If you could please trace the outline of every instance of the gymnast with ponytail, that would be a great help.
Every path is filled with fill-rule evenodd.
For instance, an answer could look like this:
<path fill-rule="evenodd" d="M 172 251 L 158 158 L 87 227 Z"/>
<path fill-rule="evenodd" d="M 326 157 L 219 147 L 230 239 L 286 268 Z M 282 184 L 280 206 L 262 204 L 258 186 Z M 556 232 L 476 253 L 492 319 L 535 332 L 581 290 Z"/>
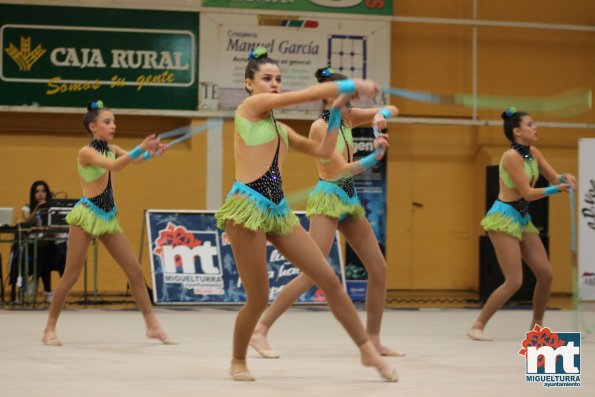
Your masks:
<path fill-rule="evenodd" d="M 235 381 L 254 381 L 254 377 L 248 369 L 246 357 L 250 339 L 257 323 L 268 303 L 269 291 L 266 252 L 267 240 L 275 246 L 282 255 L 300 269 L 324 291 L 331 310 L 359 349 L 361 364 L 375 368 L 386 381 L 397 381 L 397 375 L 393 366 L 380 356 L 370 339 L 353 304 L 317 245 L 301 226 L 296 216 L 289 208 L 285 200 L 281 178 L 281 168 L 289 148 L 320 158 L 330 158 L 336 145 L 342 105 L 355 93 L 370 97 L 379 91 L 378 85 L 371 81 L 357 79 L 317 84 L 301 90 L 282 93 L 281 71 L 277 63 L 269 57 L 265 48 L 259 47 L 251 51 L 245 71 L 245 88 L 250 95 L 236 108 L 234 120 L 234 137 L 235 181 L 225 201 L 216 214 L 218 226 L 224 230 L 231 243 L 236 265 L 246 293 L 246 302 L 237 315 L 233 335 L 233 344 L 230 375 Z M 272 109 L 316 101 L 337 96 L 331 107 L 330 120 L 322 141 L 317 142 L 302 136 L 274 118 Z"/>
<path fill-rule="evenodd" d="M 78 151 L 77 165 L 82 192 L 82 197 L 65 219 L 69 226 L 65 271 L 56 288 L 52 299 L 42 340 L 43 344 L 50 346 L 59 346 L 63 345 L 56 335 L 56 325 L 68 295 L 79 277 L 83 266 L 88 248 L 94 238 L 99 239 L 126 274 L 134 298 L 140 309 L 145 321 L 146 337 L 158 340 L 164 344 L 176 344 L 167 335 L 160 325 L 153 310 L 146 287 L 142 269 L 136 258 L 131 246 L 117 220 L 117 209 L 112 190 L 112 172 L 119 171 L 131 163 L 142 163 L 163 152 L 167 149 L 166 145 L 160 144 L 155 135 L 149 135 L 137 146 L 129 152 L 111 143 L 116 132 L 115 114 L 100 101 L 90 102 L 83 118 L 83 126 L 90 136 L 91 142 Z"/>
<path fill-rule="evenodd" d="M 371 124 L 375 131 L 381 131 L 386 128 L 387 119 L 398 116 L 398 109 L 394 106 L 363 109 L 344 105 L 341 110 L 342 114 L 336 146 L 330 159 L 316 158 L 319 180 L 316 186 L 308 197 L 306 214 L 310 221 L 309 234 L 327 258 L 337 230 L 341 232 L 362 261 L 368 273 L 368 286 L 366 296 L 367 332 L 377 351 L 384 356 L 402 356 L 403 354 L 382 344 L 380 340 L 380 332 L 386 297 L 387 265 L 370 224 L 365 216 L 365 211 L 358 197 L 353 177 L 371 168 L 383 158 L 388 146 L 387 136 L 379 133 L 374 142 L 375 152 L 357 161 L 353 160 L 354 146 L 351 128 L 365 124 Z M 270 347 L 267 339 L 268 331 L 275 321 L 304 293 L 315 284 L 303 272 L 283 288 L 271 306 L 262 315 L 249 344 L 264 358 L 278 358 L 279 354 Z M 312 125 L 309 138 L 315 142 L 322 142 L 328 128 L 331 104 L 335 97 L 322 98 L 323 109 L 319 117 Z M 328 67 L 317 69 L 315 76 L 319 83 L 344 81 L 349 78 Z"/>
<path fill-rule="evenodd" d="M 502 113 L 504 133 L 512 146 L 502 155 L 499 167 L 499 193 L 498 198 L 481 222 L 495 249 L 497 259 L 505 279 L 504 283 L 494 290 L 467 334 L 470 339 L 477 341 L 490 341 L 494 339 L 484 332 L 484 328 L 490 319 L 514 294 L 522 286 L 522 259 L 526 262 L 537 279 L 533 296 L 533 317 L 530 324 L 529 331 L 536 325 L 542 326 L 544 315 L 550 295 L 553 271 L 537 229 L 531 221 L 529 210 L 530 202 L 576 188 L 576 178 L 570 174 L 558 174 L 534 145 L 537 140 L 538 127 L 529 114 L 511 107 Z M 552 185 L 545 188 L 536 188 L 535 183 L 541 173 Z"/>

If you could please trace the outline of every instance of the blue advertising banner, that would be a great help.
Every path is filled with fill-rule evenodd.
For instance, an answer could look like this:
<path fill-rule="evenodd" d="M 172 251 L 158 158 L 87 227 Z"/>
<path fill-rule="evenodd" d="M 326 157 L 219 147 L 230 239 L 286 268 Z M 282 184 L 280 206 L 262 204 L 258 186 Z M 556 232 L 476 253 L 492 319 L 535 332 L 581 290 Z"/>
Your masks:
<path fill-rule="evenodd" d="M 383 255 L 385 253 L 386 233 L 386 155 L 376 166 L 366 172 L 354 177 L 358 195 L 362 204 L 365 209 L 367 218 L 374 232 Z M 353 301 L 364 302 L 367 286 L 367 272 L 361 261 L 354 251 L 347 244 L 345 267 L 347 290 Z M 374 151 L 373 142 L 374 138 L 372 128 L 354 128 L 352 132 L 355 148 L 354 161 L 361 159 Z"/>
<path fill-rule="evenodd" d="M 386 238 L 386 155 L 376 166 L 364 173 L 358 175 L 354 177 L 357 191 L 363 206 L 366 210 L 366 215 L 384 252 Z M 373 143 L 374 139 L 373 130 L 370 128 L 355 128 L 352 132 L 355 147 L 354 158 L 354 162 L 370 154 L 374 151 Z"/>
<path fill-rule="evenodd" d="M 153 284 L 153 296 L 155 304 L 215 304 L 244 303 L 246 299 L 241 280 L 237 271 L 230 243 L 224 231 L 217 229 L 213 211 L 186 211 L 150 210 L 145 213 L 149 243 Z M 284 258 L 274 246 L 267 244 L 267 263 L 269 275 L 269 301 L 273 300 L 286 284 L 301 272 Z M 344 283 L 338 240 L 335 238 L 328 260 L 338 277 Z M 323 293 L 318 287 L 314 287 L 298 299 L 297 303 L 326 303 Z M 303 212 L 296 212 L 302 225 L 308 230 L 309 222 Z"/>

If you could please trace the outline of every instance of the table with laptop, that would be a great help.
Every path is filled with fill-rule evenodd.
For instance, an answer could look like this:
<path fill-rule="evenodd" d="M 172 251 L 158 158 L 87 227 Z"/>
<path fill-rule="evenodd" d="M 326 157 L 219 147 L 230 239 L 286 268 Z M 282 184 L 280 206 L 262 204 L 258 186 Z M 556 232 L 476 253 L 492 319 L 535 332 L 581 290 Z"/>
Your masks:
<path fill-rule="evenodd" d="M 4 263 L 0 255 L 0 295 L 1 303 L 5 303 L 5 285 L 9 284 L 11 288 L 11 294 L 9 302 L 13 304 L 32 304 L 35 308 L 39 275 L 38 270 L 38 253 L 40 244 L 51 242 L 63 241 L 67 240 L 68 228 L 65 218 L 79 199 L 53 199 L 40 206 L 38 211 L 41 216 L 37 217 L 37 224 L 26 223 L 12 224 L 13 216 L 13 208 L 0 208 L 0 243 L 10 243 L 13 247 L 11 254 L 6 262 L 8 271 L 5 280 L 4 271 Z M 84 276 L 84 296 L 86 302 L 87 294 L 87 267 L 85 261 Z M 96 296 L 97 249 L 94 243 L 95 291 Z M 33 279 L 29 280 L 28 274 L 32 274 Z"/>

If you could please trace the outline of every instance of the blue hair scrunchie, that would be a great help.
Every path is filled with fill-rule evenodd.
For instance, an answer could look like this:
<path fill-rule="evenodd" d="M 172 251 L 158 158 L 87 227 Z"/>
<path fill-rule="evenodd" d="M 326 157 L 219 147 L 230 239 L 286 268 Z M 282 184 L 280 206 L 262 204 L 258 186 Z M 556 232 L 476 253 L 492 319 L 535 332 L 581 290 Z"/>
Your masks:
<path fill-rule="evenodd" d="M 268 52 L 266 48 L 264 47 L 258 47 L 253 50 L 250 51 L 248 55 L 250 60 L 257 59 L 261 57 L 269 55 L 268 54 Z"/>
<path fill-rule="evenodd" d="M 321 71 L 321 76 L 326 77 L 328 77 L 335 73 L 336 72 L 332 69 L 327 67 Z"/>
<path fill-rule="evenodd" d="M 96 110 L 101 109 L 105 106 L 104 105 L 102 100 L 97 100 L 99 101 L 91 102 L 89 105 L 88 109 L 91 110 Z"/>
<path fill-rule="evenodd" d="M 512 117 L 516 112 L 517 114 L 517 109 L 514 107 L 509 107 L 505 112 L 506 117 L 508 118 Z"/>

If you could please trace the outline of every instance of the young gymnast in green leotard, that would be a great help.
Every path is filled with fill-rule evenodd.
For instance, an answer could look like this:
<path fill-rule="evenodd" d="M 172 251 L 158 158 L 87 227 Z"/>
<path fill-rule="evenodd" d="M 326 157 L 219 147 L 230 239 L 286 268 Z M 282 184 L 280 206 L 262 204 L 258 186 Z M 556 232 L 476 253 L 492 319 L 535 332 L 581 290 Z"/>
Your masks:
<path fill-rule="evenodd" d="M 141 267 L 136 258 L 132 249 L 117 220 L 117 209 L 112 191 L 111 176 L 112 171 L 118 171 L 133 162 L 142 162 L 148 160 L 156 152 L 161 153 L 166 150 L 166 146 L 159 143 L 155 135 L 149 135 L 139 145 L 129 152 L 111 143 L 116 131 L 115 116 L 111 110 L 103 107 L 103 101 L 96 101 L 89 104 L 83 120 L 83 125 L 92 138 L 91 142 L 78 152 L 78 168 L 83 196 L 66 218 L 69 225 L 69 232 L 65 270 L 54 292 L 42 341 L 45 345 L 54 346 L 62 345 L 56 334 L 56 326 L 67 297 L 80 275 L 88 248 L 94 237 L 101 241 L 126 274 L 134 299 L 139 306 L 145 321 L 147 337 L 160 340 L 163 344 L 175 344 L 161 328 L 151 305 Z"/>
<path fill-rule="evenodd" d="M 246 294 L 246 303 L 237 315 L 233 337 L 233 349 L 230 375 L 234 380 L 243 381 L 255 380 L 246 365 L 246 355 L 250 338 L 257 323 L 268 302 L 269 293 L 266 254 L 266 241 L 270 241 L 284 257 L 308 275 L 325 293 L 332 312 L 349 334 L 359 348 L 363 365 L 375 367 L 386 380 L 397 381 L 396 370 L 381 357 L 370 340 L 359 318 L 355 308 L 320 250 L 299 223 L 285 202 L 280 173 L 282 163 L 290 147 L 317 157 L 330 157 L 336 144 L 338 120 L 340 124 L 340 113 L 335 110 L 329 133 L 322 143 L 312 141 L 300 135 L 287 126 L 275 120 L 272 113 L 274 108 L 289 106 L 309 101 L 315 101 L 341 94 L 352 94 L 356 91 L 367 96 L 374 95 L 379 88 L 374 82 L 359 80 L 350 80 L 339 84 L 332 82 L 316 85 L 302 90 L 285 93 L 281 92 L 281 72 L 277 63 L 268 57 L 264 48 L 258 48 L 252 52 L 245 74 L 245 87 L 250 94 L 237 108 L 235 116 L 235 182 L 225 202 L 216 215 L 218 223 L 224 229 L 231 243 L 236 263 Z M 342 96 L 332 107 L 339 109 L 346 97 Z"/>

